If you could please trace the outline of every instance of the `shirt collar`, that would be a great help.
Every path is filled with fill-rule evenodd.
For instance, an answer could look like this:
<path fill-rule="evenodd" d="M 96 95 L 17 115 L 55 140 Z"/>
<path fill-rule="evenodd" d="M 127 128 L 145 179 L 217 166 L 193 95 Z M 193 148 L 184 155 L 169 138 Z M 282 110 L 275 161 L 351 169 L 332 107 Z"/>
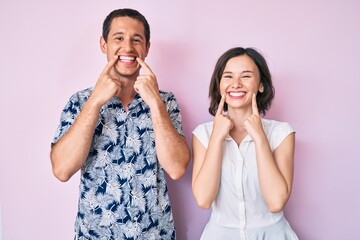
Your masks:
<path fill-rule="evenodd" d="M 241 141 L 248 141 L 249 142 L 253 140 L 250 136 L 251 135 L 246 135 L 246 137 Z M 225 139 L 227 141 L 231 141 L 234 139 L 228 134 Z"/>
<path fill-rule="evenodd" d="M 253 140 L 250 135 L 247 134 L 245 138 L 244 137 L 243 141 L 249 141 L 247 142 L 253 141 Z M 226 138 L 225 139 L 225 140 L 230 141 L 234 139 L 228 134 Z M 264 122 L 263 118 L 260 118 L 262 123 L 264 129 Z"/>

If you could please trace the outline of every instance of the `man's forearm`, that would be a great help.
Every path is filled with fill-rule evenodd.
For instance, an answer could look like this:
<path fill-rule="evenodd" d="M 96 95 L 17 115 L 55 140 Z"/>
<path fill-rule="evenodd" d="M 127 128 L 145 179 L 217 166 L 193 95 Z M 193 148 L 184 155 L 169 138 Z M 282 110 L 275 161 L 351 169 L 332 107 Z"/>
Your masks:
<path fill-rule="evenodd" d="M 175 180 L 181 178 L 185 172 L 190 159 L 190 151 L 186 142 L 185 138 L 179 134 L 176 130 L 164 105 L 162 104 L 156 108 L 151 110 L 152 119 L 155 137 L 157 157 L 161 165 L 171 178 Z"/>
<path fill-rule="evenodd" d="M 51 152 L 51 161 L 54 175 L 61 181 L 67 181 L 81 168 L 85 161 L 88 155 L 97 121 L 98 121 L 100 108 L 94 104 L 89 99 L 73 124 L 65 135 L 52 147 Z"/>

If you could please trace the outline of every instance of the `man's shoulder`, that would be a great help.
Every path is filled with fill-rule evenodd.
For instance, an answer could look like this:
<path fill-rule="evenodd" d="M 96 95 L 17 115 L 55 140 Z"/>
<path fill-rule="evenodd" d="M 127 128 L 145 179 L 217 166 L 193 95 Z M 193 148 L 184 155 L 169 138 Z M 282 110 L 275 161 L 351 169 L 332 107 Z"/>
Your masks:
<path fill-rule="evenodd" d="M 90 93 L 91 94 L 94 88 L 92 85 L 91 87 L 90 87 L 77 91 L 74 95 L 78 94 L 79 95 L 86 95 Z"/>
<path fill-rule="evenodd" d="M 173 93 L 169 91 L 159 90 L 161 96 L 174 96 L 174 94 Z"/>
<path fill-rule="evenodd" d="M 88 87 L 88 88 L 80 90 L 74 93 L 71 97 L 72 100 L 77 100 L 79 101 L 88 99 L 92 92 L 94 87 Z"/>
<path fill-rule="evenodd" d="M 169 91 L 167 91 L 159 90 L 160 95 L 163 100 L 166 101 L 175 100 L 176 102 L 176 98 L 174 93 Z"/>

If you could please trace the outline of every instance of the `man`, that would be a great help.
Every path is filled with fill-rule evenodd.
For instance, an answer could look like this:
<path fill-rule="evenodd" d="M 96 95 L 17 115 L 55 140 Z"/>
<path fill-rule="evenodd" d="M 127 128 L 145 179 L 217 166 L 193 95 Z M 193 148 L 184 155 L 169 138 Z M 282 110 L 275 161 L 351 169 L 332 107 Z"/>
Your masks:
<path fill-rule="evenodd" d="M 61 181 L 66 181 L 81 168 L 80 197 L 75 226 L 76 239 L 175 239 L 175 228 L 165 180 L 165 172 L 175 181 L 184 175 L 190 159 L 190 153 L 183 134 L 180 111 L 173 93 L 159 91 L 157 80 L 151 69 L 144 61 L 150 49 L 150 30 L 148 22 L 142 14 L 132 9 L 118 9 L 110 13 L 104 21 L 100 46 L 103 53 L 107 55 L 108 62 L 94 87 L 80 91 L 72 96 L 62 112 L 60 124 L 52 144 L 51 159 L 54 175 Z M 139 75 L 141 67 L 144 71 L 144 75 Z"/>

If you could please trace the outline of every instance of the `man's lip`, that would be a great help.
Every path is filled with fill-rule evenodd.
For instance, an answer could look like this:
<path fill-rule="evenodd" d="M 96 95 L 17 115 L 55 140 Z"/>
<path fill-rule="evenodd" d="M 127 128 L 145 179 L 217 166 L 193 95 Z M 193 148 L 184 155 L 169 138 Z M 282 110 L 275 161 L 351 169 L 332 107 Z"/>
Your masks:
<path fill-rule="evenodd" d="M 123 61 L 134 61 L 136 60 L 136 56 L 130 55 L 118 55 L 118 60 Z"/>

